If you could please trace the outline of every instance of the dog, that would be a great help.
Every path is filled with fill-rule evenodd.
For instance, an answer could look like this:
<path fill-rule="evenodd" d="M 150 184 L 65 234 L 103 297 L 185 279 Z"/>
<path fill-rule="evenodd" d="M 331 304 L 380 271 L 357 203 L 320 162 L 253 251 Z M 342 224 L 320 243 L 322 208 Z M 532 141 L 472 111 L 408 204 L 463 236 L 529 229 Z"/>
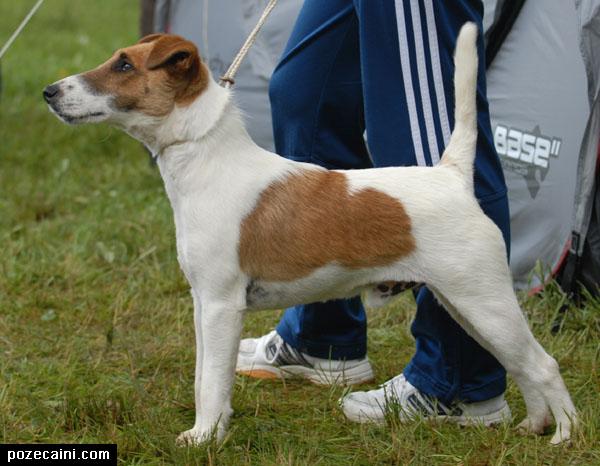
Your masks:
<path fill-rule="evenodd" d="M 367 304 L 383 305 L 393 298 L 382 283 L 426 283 L 454 319 L 483 347 L 492 353 L 515 379 L 525 399 L 528 414 L 518 427 L 526 432 L 541 433 L 554 417 L 557 427 L 550 443 L 556 444 L 569 439 L 578 417 L 555 361 L 533 337 L 515 296 L 501 232 L 481 209 L 474 196 L 473 171 L 477 134 L 476 85 L 478 61 L 476 46 L 478 28 L 470 22 L 461 28 L 455 52 L 455 126 L 440 163 L 434 167 L 398 167 L 356 170 L 328 170 L 315 165 L 291 161 L 258 147 L 250 138 L 228 91 L 217 85 L 192 42 L 171 34 L 152 34 L 130 47 L 117 50 L 107 62 L 88 72 L 71 76 L 46 87 L 43 93 L 50 110 L 68 124 L 107 122 L 119 127 L 144 144 L 155 156 L 174 215 L 178 260 L 192 291 L 196 340 L 195 396 L 196 416 L 194 427 L 177 437 L 182 443 L 201 443 L 212 438 L 223 439 L 232 412 L 231 397 L 243 316 L 247 310 L 278 309 L 298 304 L 364 295 Z"/>

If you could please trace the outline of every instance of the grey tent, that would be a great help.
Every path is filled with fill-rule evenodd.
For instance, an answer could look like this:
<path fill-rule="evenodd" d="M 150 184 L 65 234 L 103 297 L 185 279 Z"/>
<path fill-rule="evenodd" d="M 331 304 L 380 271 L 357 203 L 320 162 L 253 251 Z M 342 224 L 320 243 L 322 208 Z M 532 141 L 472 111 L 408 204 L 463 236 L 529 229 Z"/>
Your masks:
<path fill-rule="evenodd" d="M 598 195 L 596 169 L 600 125 L 600 0 L 485 0 L 484 25 L 487 43 L 488 91 L 496 147 L 502 161 L 509 190 L 512 236 L 511 266 L 516 288 L 534 289 L 561 270 L 562 285 L 569 291 L 578 280 L 595 289 L 600 281 L 600 202 L 593 202 Z M 222 75 L 265 6 L 267 0 L 156 0 L 155 29 L 172 31 L 195 41 L 215 77 Z M 272 149 L 271 123 L 267 92 L 269 79 L 289 35 L 303 0 L 280 0 L 239 72 L 235 89 L 235 98 L 246 115 L 250 133 L 261 146 Z"/>
<path fill-rule="evenodd" d="M 267 0 L 157 0 L 154 19 L 156 31 L 169 31 L 183 36 L 195 42 L 203 58 L 210 68 L 215 79 L 223 75 L 249 33 L 256 24 L 266 5 Z M 256 143 L 273 151 L 273 142 L 270 109 L 267 91 L 271 73 L 278 62 L 303 0 L 279 0 L 252 48 L 243 62 L 237 75 L 234 90 L 236 101 L 245 114 L 247 127 Z"/>
<path fill-rule="evenodd" d="M 496 148 L 502 161 L 509 190 L 512 236 L 511 266 L 516 284 L 520 288 L 536 287 L 551 275 L 560 272 L 561 285 L 568 291 L 573 290 L 575 280 L 583 282 L 593 291 L 600 282 L 600 237 L 597 219 L 590 225 L 597 188 L 596 166 L 600 133 L 599 79 L 600 61 L 596 51 L 600 49 L 600 2 L 596 0 L 567 1 L 563 0 L 522 0 L 512 1 L 490 0 L 485 2 L 486 7 L 488 67 L 488 90 Z M 542 269 L 531 275 L 537 262 Z"/>

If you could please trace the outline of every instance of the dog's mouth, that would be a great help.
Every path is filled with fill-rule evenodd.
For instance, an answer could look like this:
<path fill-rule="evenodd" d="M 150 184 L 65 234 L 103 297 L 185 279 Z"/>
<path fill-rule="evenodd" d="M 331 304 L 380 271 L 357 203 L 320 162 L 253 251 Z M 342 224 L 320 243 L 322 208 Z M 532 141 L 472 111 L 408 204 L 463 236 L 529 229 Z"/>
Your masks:
<path fill-rule="evenodd" d="M 75 116 L 69 115 L 60 115 L 67 123 L 88 122 L 93 121 L 99 118 L 104 116 L 106 114 L 103 112 L 92 112 L 87 114 Z"/>
<path fill-rule="evenodd" d="M 55 114 L 63 121 L 68 124 L 74 124 L 87 123 L 99 121 L 103 120 L 106 114 L 103 112 L 89 112 L 84 114 L 76 115 L 68 114 L 55 108 L 51 104 L 50 107 Z"/>

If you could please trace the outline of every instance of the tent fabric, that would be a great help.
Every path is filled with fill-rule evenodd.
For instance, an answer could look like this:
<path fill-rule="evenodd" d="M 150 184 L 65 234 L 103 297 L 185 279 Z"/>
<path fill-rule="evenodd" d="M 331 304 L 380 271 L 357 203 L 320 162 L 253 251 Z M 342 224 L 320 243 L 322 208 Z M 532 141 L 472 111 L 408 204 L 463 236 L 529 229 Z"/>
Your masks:
<path fill-rule="evenodd" d="M 203 59 L 208 65 L 215 79 L 223 75 L 246 38 L 256 24 L 266 5 L 268 0 L 158 0 L 155 12 L 155 26 L 157 31 L 167 31 L 181 35 L 195 42 Z M 270 108 L 268 97 L 268 85 L 271 74 L 277 63 L 290 34 L 296 17 L 302 4 L 302 0 L 279 0 L 238 71 L 234 88 L 234 98 L 245 116 L 248 131 L 258 145 L 270 150 L 274 150 Z"/>
<path fill-rule="evenodd" d="M 499 1 L 489 2 L 484 11 L 489 12 L 484 17 L 484 28 L 486 39 L 486 67 L 489 67 L 495 58 L 521 11 L 522 7 L 526 0 L 514 0 L 511 2 Z"/>
<path fill-rule="evenodd" d="M 561 0 L 546 0 L 542 8 L 536 1 L 527 1 L 488 70 L 488 95 L 496 147 L 502 162 L 509 191 L 512 236 L 511 267 L 516 287 L 531 288 L 538 286 L 558 265 L 571 236 L 577 173 L 578 157 L 589 114 L 586 73 L 582 56 L 579 52 L 579 36 L 577 14 L 574 3 Z M 542 269 L 533 273 L 539 260 Z"/>
<path fill-rule="evenodd" d="M 592 213 L 593 192 L 595 185 L 598 148 L 598 142 L 600 138 L 600 7 L 600 1 L 584 0 L 576 1 L 581 34 L 580 45 L 587 75 L 590 116 L 581 148 L 578 170 L 578 183 L 575 200 L 576 207 L 574 222 L 574 231 L 579 234 L 581 238 L 585 238 Z M 583 248 L 583 243 L 581 240 L 578 248 L 572 248 L 572 252 L 581 255 Z"/>
<path fill-rule="evenodd" d="M 509 190 L 512 236 L 511 267 L 517 288 L 530 289 L 540 285 L 561 263 L 570 243 L 573 270 L 581 271 L 581 259 L 588 231 L 594 205 L 596 159 L 600 122 L 600 0 L 566 0 L 519 1 L 522 7 L 511 28 L 499 35 L 498 50 L 488 70 L 488 94 L 496 146 L 502 161 Z M 186 36 L 198 44 L 200 51 L 216 79 L 224 72 L 263 10 L 268 0 L 157 0 L 155 19 L 157 30 L 165 30 Z M 273 147 L 267 84 L 289 35 L 303 0 L 280 0 L 239 71 L 234 90 L 235 99 L 246 115 L 249 132 L 259 145 L 269 149 Z M 494 38 L 494 29 L 515 4 L 506 0 L 484 0 L 484 26 L 489 40 Z M 597 257 L 600 242 L 600 237 L 584 253 Z M 541 274 L 534 273 L 537 263 L 541 264 Z"/>
<path fill-rule="evenodd" d="M 575 278 L 580 283 L 587 289 L 594 294 L 598 295 L 598 283 L 600 283 L 600 191 L 597 184 L 594 189 L 593 204 L 591 211 L 591 219 L 583 248 L 579 270 Z"/>
<path fill-rule="evenodd" d="M 486 36 L 486 41 L 488 36 L 490 28 L 498 21 L 505 0 L 483 0 L 484 5 L 483 26 Z"/>
<path fill-rule="evenodd" d="M 580 48 L 586 70 L 588 97 L 590 115 L 581 146 L 579 158 L 575 196 L 572 238 L 569 256 L 560 282 L 564 289 L 571 292 L 576 290 L 576 282 L 581 283 L 594 294 L 598 294 L 600 279 L 600 214 L 598 172 L 598 143 L 600 136 L 600 2 L 593 0 L 575 0 L 580 31 Z"/>

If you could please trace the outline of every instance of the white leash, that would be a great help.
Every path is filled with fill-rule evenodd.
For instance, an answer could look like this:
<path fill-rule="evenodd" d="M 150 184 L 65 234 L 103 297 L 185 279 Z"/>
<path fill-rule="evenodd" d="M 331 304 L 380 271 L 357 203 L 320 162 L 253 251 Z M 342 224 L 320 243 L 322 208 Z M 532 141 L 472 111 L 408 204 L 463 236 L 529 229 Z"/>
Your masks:
<path fill-rule="evenodd" d="M 0 60 L 4 54 L 12 44 L 27 24 L 31 18 L 42 4 L 44 0 L 38 0 L 37 2 L 29 12 L 8 40 L 4 45 L 0 51 Z"/>
<path fill-rule="evenodd" d="M 251 32 L 225 74 L 220 79 L 220 85 L 225 88 L 231 88 L 235 83 L 234 77 L 238 70 L 244 58 L 254 43 L 258 34 L 263 26 L 267 18 L 277 3 L 277 0 L 270 0 L 262 14 L 257 24 Z"/>

